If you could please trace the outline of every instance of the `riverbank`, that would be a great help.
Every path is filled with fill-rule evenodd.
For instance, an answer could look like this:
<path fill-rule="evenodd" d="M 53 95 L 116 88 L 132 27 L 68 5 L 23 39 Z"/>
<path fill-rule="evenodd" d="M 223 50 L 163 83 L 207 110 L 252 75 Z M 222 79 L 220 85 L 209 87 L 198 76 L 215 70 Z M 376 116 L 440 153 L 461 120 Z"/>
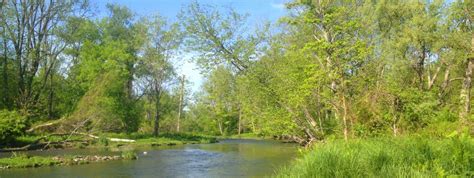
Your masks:
<path fill-rule="evenodd" d="M 306 151 L 301 158 L 297 160 L 290 166 L 284 168 L 277 173 L 277 177 L 442 177 L 451 176 L 470 177 L 474 176 L 474 140 L 467 136 L 452 136 L 454 137 L 440 139 L 419 137 L 391 138 L 363 139 L 356 139 L 347 141 L 341 140 L 332 140 L 322 143 L 315 144 L 311 149 Z"/>
<path fill-rule="evenodd" d="M 272 138 L 267 136 L 267 137 L 252 133 L 244 133 L 240 134 L 231 135 L 223 136 L 218 136 L 219 139 L 246 139 L 261 140 L 270 139 Z"/>
<path fill-rule="evenodd" d="M 276 135 L 268 136 L 252 133 L 241 133 L 243 134 L 238 134 L 227 136 L 220 136 L 217 138 L 222 139 L 242 139 L 261 140 L 276 140 L 285 143 L 298 143 L 298 141 L 291 136 L 287 135 Z"/>
<path fill-rule="evenodd" d="M 142 147 L 153 146 L 151 147 L 160 146 L 168 146 L 188 144 L 203 144 L 214 143 L 218 142 L 217 138 L 215 137 L 203 135 L 188 134 L 182 133 L 178 134 L 174 133 L 168 133 L 162 134 L 157 137 L 155 137 L 149 134 L 115 134 L 109 133 L 101 135 L 103 139 L 99 138 L 96 145 L 92 145 L 89 147 L 101 147 L 105 146 L 112 147 L 133 146 L 138 147 Z M 130 139 L 136 142 L 111 142 L 103 138 L 110 137 L 124 139 Z"/>
<path fill-rule="evenodd" d="M 29 156 L 23 153 L 14 153 L 11 157 L 7 158 L 0 158 L 0 169 L 21 168 L 31 168 L 49 166 L 70 165 L 74 165 L 87 164 L 95 162 L 101 162 L 117 160 L 132 160 L 137 159 L 137 153 L 130 151 L 126 151 L 119 155 L 106 156 L 92 155 L 87 155 L 81 156 L 83 155 L 69 156 Z"/>
<path fill-rule="evenodd" d="M 95 138 L 81 135 L 33 135 L 18 137 L 15 142 L 11 143 L 8 147 L 1 148 L 0 151 L 5 152 L 37 150 L 62 149 L 72 149 L 70 148 L 78 149 L 93 148 L 110 149 L 114 149 L 122 147 L 127 147 L 132 148 L 137 147 L 174 145 L 189 144 L 216 143 L 218 138 L 209 136 L 179 133 L 181 134 L 162 134 L 157 137 L 155 137 L 149 134 L 144 134 L 136 133 L 126 134 L 104 133 Z M 116 140 L 111 140 L 110 138 L 114 138 Z M 27 148 L 25 149 L 19 149 L 21 148 Z"/>
<path fill-rule="evenodd" d="M 98 139 L 80 137 L 76 135 L 65 138 L 64 136 L 51 136 L 46 139 L 39 139 L 45 137 L 39 135 L 19 137 L 14 145 L 20 146 L 29 145 L 34 143 L 37 145 L 28 151 L 35 150 L 66 149 L 97 149 L 114 151 L 123 154 L 114 156 L 106 155 L 88 155 L 62 156 L 28 156 L 25 151 L 13 152 L 11 157 L 4 158 L 0 158 L 0 169 L 17 168 L 27 168 L 49 166 L 86 164 L 94 162 L 99 162 L 115 160 L 130 159 L 136 159 L 137 155 L 133 150 L 141 148 L 165 146 L 170 146 L 188 144 L 200 144 L 215 143 L 218 141 L 215 137 L 199 135 L 185 134 L 162 134 L 157 137 L 147 134 L 140 134 L 136 133 L 128 134 L 103 133 Z M 113 142 L 106 138 L 112 138 L 110 137 L 126 140 L 133 140 L 133 142 Z M 8 151 L 10 148 L 4 148 L 3 151 Z M 39 140 L 42 142 L 35 143 Z"/>

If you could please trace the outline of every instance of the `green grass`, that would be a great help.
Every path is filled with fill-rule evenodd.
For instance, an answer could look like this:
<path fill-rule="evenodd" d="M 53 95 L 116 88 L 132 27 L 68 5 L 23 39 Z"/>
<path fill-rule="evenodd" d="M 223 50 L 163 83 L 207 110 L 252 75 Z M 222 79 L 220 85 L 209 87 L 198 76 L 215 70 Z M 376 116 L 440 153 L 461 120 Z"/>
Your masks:
<path fill-rule="evenodd" d="M 303 153 L 303 157 L 295 161 L 293 165 L 279 170 L 276 177 L 444 177 L 449 176 L 470 177 L 474 177 L 474 142 L 472 138 L 466 137 L 457 137 L 438 139 L 417 137 L 401 138 L 387 138 L 371 139 L 351 140 L 346 142 L 342 140 L 335 140 L 315 145 L 312 149 Z"/>
<path fill-rule="evenodd" d="M 134 160 L 138 158 L 138 154 L 137 156 L 136 152 L 130 150 L 128 151 L 124 151 L 121 153 L 121 157 L 126 160 Z"/>
<path fill-rule="evenodd" d="M 132 149 L 127 151 L 123 151 L 119 157 L 115 156 L 107 156 L 85 155 L 81 156 L 77 155 L 55 156 L 57 157 L 49 156 L 29 156 L 23 153 L 13 153 L 12 157 L 6 158 L 0 158 L 0 169 L 11 168 L 28 168 L 50 166 L 67 165 L 71 165 L 88 164 L 94 162 L 98 162 L 123 159 L 126 160 L 134 160 L 138 158 L 138 156 Z"/>
<path fill-rule="evenodd" d="M 8 158 L 1 158 L 0 161 L 0 167 L 5 167 L 7 166 L 11 168 L 24 168 L 33 167 L 50 166 L 60 164 L 60 162 L 55 160 L 50 157 L 43 157 L 35 156 L 31 157 L 24 154 L 18 154 L 14 153 L 12 157 Z"/>

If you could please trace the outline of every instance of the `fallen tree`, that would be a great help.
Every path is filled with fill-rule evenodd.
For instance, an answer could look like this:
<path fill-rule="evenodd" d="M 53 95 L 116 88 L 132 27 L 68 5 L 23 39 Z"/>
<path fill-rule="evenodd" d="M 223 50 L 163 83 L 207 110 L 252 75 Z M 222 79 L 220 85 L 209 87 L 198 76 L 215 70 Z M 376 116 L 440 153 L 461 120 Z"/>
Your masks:
<path fill-rule="evenodd" d="M 38 131 L 38 130 L 43 131 L 47 130 L 51 131 L 57 129 L 58 125 L 60 125 L 61 124 L 63 120 L 61 119 L 51 122 L 45 123 L 34 126 L 33 126 L 29 129 L 25 131 L 28 133 L 32 133 Z"/>
<path fill-rule="evenodd" d="M 0 149 L 0 152 L 26 151 L 31 150 L 35 150 L 39 149 L 42 150 L 47 149 L 50 147 L 68 147 L 65 145 L 69 144 L 74 143 L 82 143 L 89 144 L 93 140 L 88 139 L 70 140 L 71 136 L 74 135 L 78 135 L 83 136 L 94 139 L 98 139 L 102 137 L 100 137 L 92 134 L 77 132 L 73 133 L 54 133 L 43 136 L 37 139 L 31 143 L 27 145 L 21 147 Z M 130 139 L 115 138 L 103 137 L 109 141 L 114 142 L 120 142 L 133 143 L 137 141 Z M 49 141 L 51 136 L 67 136 L 64 140 L 58 141 Z M 46 141 L 44 142 L 41 141 Z"/>
<path fill-rule="evenodd" d="M 137 141 L 130 139 L 112 138 L 104 137 L 108 140 L 114 142 L 123 142 L 132 143 Z M 82 133 L 78 133 L 76 134 L 83 135 L 93 138 L 98 139 L 100 138 L 100 137 L 90 134 Z"/>

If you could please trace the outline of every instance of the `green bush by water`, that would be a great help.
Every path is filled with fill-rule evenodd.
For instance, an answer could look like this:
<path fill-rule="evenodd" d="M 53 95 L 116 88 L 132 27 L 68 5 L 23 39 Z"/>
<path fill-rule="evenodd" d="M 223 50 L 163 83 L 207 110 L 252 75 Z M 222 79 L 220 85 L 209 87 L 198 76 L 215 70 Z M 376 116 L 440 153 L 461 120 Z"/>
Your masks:
<path fill-rule="evenodd" d="M 284 168 L 277 173 L 277 177 L 444 177 L 454 175 L 464 177 L 474 177 L 474 141 L 470 137 L 455 137 L 443 139 L 430 139 L 418 137 L 406 138 L 387 138 L 343 141 L 343 140 L 328 141 L 328 143 L 322 143 L 315 145 L 312 149 L 307 151 L 301 159 L 295 161 L 292 166 Z"/>
<path fill-rule="evenodd" d="M 133 151 L 129 150 L 131 151 L 123 151 L 121 155 L 123 159 L 128 160 L 134 160 L 138 158 L 137 154 Z"/>
<path fill-rule="evenodd" d="M 0 145 L 5 145 L 10 142 L 15 139 L 14 138 L 23 134 L 26 127 L 26 117 L 22 116 L 18 112 L 14 111 L 0 110 Z"/>

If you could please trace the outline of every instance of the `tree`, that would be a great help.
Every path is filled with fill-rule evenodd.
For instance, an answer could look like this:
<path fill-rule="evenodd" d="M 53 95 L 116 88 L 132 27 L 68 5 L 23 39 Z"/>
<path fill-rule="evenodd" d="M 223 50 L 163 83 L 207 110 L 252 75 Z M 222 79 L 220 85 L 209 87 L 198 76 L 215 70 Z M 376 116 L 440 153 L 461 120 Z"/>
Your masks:
<path fill-rule="evenodd" d="M 178 15 L 187 33 L 186 44 L 191 51 L 198 53 L 197 62 L 202 68 L 207 70 L 211 69 L 217 65 L 223 64 L 232 66 L 238 71 L 242 71 L 249 67 L 251 61 L 257 59 L 260 51 L 264 47 L 265 37 L 265 30 L 256 32 L 254 36 L 246 33 L 246 25 L 247 15 L 240 14 L 231 8 L 228 10 L 228 14 L 219 12 L 215 7 L 203 5 L 193 2 Z"/>
<path fill-rule="evenodd" d="M 183 76 L 180 79 L 179 100 L 178 111 L 177 122 L 177 126 L 176 131 L 179 132 L 180 132 L 180 122 L 182 115 L 181 117 L 183 110 L 185 93 L 185 75 L 181 75 Z"/>
<path fill-rule="evenodd" d="M 349 130 L 353 125 L 354 122 L 350 112 L 351 104 L 349 94 L 352 93 L 351 84 L 352 77 L 356 77 L 364 61 L 370 52 L 370 45 L 367 49 L 368 44 L 360 30 L 360 19 L 354 14 L 357 12 L 358 4 L 354 3 L 322 1 L 315 2 L 305 1 L 290 4 L 290 7 L 296 8 L 301 7 L 305 9 L 300 15 L 290 21 L 290 23 L 302 26 L 302 29 L 315 29 L 309 32 L 313 39 L 305 44 L 303 49 L 307 50 L 314 60 L 315 65 L 315 70 L 320 70 L 328 75 L 324 76 L 319 75 L 319 77 L 324 77 L 328 83 L 322 83 L 324 88 L 322 90 L 329 89 L 333 92 L 330 96 L 325 96 L 333 98 L 330 102 L 337 117 L 342 120 L 342 125 L 344 138 L 347 139 L 349 135 Z"/>
<path fill-rule="evenodd" d="M 160 102 L 164 92 L 166 92 L 166 87 L 169 85 L 175 74 L 171 60 L 176 52 L 176 49 L 181 45 L 181 40 L 178 25 L 174 24 L 168 26 L 164 20 L 158 16 L 150 21 L 146 22 L 148 29 L 147 34 L 149 41 L 145 48 L 144 56 L 141 61 L 140 79 L 145 87 L 144 91 L 155 104 L 155 111 L 153 135 L 158 136 L 159 132 L 159 124 L 162 112 L 162 106 Z"/>
<path fill-rule="evenodd" d="M 450 37 L 451 45 L 457 57 L 460 62 L 460 68 L 464 68 L 463 73 L 463 79 L 460 94 L 460 100 L 461 98 L 459 116 L 461 120 L 461 128 L 472 128 L 472 116 L 471 111 L 472 99 L 472 78 L 474 67 L 474 34 L 472 33 L 474 26 L 474 14 L 472 11 L 474 3 L 470 1 L 460 1 L 458 2 L 453 2 L 450 11 L 449 15 L 449 19 L 451 23 L 448 23 L 451 30 L 452 29 Z"/>
<path fill-rule="evenodd" d="M 2 39 L 4 50 L 2 50 L 4 74 L 3 72 L 4 91 L 9 88 L 9 75 L 5 74 L 8 70 L 8 60 L 12 60 L 14 64 L 16 75 L 15 83 L 18 85 L 14 100 L 17 107 L 24 110 L 31 111 L 35 108 L 39 101 L 40 96 L 44 90 L 50 77 L 59 64 L 58 57 L 64 49 L 66 44 L 62 42 L 60 37 L 57 32 L 69 17 L 75 16 L 75 13 L 81 14 L 81 9 L 87 7 L 87 1 L 82 2 L 73 0 L 67 1 L 48 1 L 40 0 L 38 1 L 9 1 L 2 4 L 2 15 L 0 21 L 3 28 L 2 35 Z M 13 102 L 10 98 L 11 93 L 5 93 L 4 100 L 9 107 L 13 106 Z M 44 73 L 41 78 L 37 77 L 40 72 Z M 12 58 L 5 57 L 12 56 Z"/>
<path fill-rule="evenodd" d="M 137 62 L 139 49 L 143 47 L 145 42 L 142 31 L 147 29 L 139 22 L 135 22 L 131 13 L 127 8 L 116 5 L 107 5 L 111 15 L 102 19 L 95 23 L 88 21 L 82 21 L 78 19 L 72 20 L 70 25 L 84 24 L 85 33 L 82 30 L 67 37 L 76 45 L 80 45 L 80 48 L 72 45 L 67 54 L 71 54 L 73 61 L 73 65 L 68 74 L 68 79 L 74 83 L 70 85 L 77 94 L 78 99 L 77 106 L 69 119 L 67 126 L 76 125 L 73 127 L 84 125 L 86 129 L 90 129 L 97 132 L 108 131 L 112 131 L 117 132 L 121 131 L 132 132 L 137 130 L 139 125 L 139 109 L 136 101 L 138 97 L 133 92 L 133 83 Z M 114 80 L 111 83 L 98 81 L 98 79 L 109 80 Z M 88 112 L 91 111 L 96 111 L 100 108 L 105 108 L 100 112 Z"/>
<path fill-rule="evenodd" d="M 194 2 L 180 12 L 179 17 L 187 33 L 185 43 L 188 50 L 197 54 L 195 58 L 198 64 L 203 71 L 213 73 L 222 73 L 224 69 L 231 71 L 233 78 L 247 70 L 252 65 L 252 61 L 257 60 L 266 46 L 268 23 L 260 30 L 255 27 L 255 34 L 249 34 L 245 31 L 249 30 L 246 23 L 248 15 L 244 14 L 240 14 L 230 7 L 227 12 L 221 12 L 217 7 L 202 5 Z M 225 133 L 223 118 L 217 118 L 217 122 L 221 134 Z M 210 86 L 218 81 L 213 79 L 208 81 Z M 238 120 L 238 125 L 240 126 L 241 115 L 234 120 Z M 240 110 L 238 103 L 232 108 Z M 207 91 L 207 94 L 212 95 L 214 91 Z M 215 110 L 220 110 L 214 106 L 210 106 Z M 236 85 L 234 81 L 228 85 Z M 240 134 L 240 128 L 236 131 Z M 237 92 L 232 92 L 233 95 L 237 94 Z M 227 86 L 235 88 L 238 86 Z M 215 117 L 225 117 L 216 115 Z M 236 96 L 231 96 L 233 97 L 238 100 Z M 243 113 L 240 111 L 237 113 Z"/>
<path fill-rule="evenodd" d="M 214 70 L 210 73 L 208 81 L 204 85 L 205 95 L 206 93 L 204 100 L 207 104 L 212 114 L 211 118 L 215 119 L 216 125 L 221 135 L 225 135 L 236 127 L 231 126 L 235 124 L 238 105 L 235 99 L 235 78 L 231 71 L 223 66 L 219 66 Z"/>

